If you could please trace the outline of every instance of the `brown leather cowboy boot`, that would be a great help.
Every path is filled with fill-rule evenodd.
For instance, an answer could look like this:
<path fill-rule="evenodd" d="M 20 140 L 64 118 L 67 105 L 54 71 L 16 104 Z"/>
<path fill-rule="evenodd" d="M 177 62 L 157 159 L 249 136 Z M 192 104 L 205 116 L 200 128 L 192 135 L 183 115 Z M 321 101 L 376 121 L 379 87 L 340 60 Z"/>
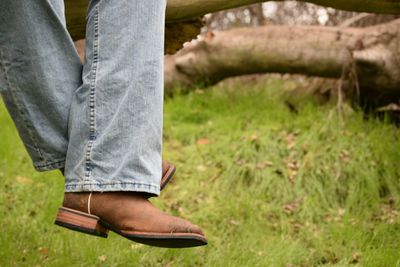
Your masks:
<path fill-rule="evenodd" d="M 133 241 L 153 246 L 174 248 L 200 246 L 207 244 L 207 240 L 200 228 L 186 220 L 166 214 L 153 206 L 150 201 L 140 193 L 132 192 L 106 192 L 102 193 L 66 193 L 64 199 L 63 207 L 60 208 L 56 219 L 56 224 L 70 229 L 98 236 L 107 237 L 108 231 L 111 230 L 120 235 Z"/>
<path fill-rule="evenodd" d="M 176 170 L 176 167 L 171 163 L 166 161 L 162 161 L 162 176 L 160 184 L 160 190 L 164 190 L 163 189 L 172 178 Z"/>

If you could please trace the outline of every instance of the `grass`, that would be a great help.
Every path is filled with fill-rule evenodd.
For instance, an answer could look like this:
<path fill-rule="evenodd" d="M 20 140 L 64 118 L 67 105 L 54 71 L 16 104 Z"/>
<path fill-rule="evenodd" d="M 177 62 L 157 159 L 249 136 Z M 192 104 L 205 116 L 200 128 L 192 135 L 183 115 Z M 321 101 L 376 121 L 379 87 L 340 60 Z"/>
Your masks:
<path fill-rule="evenodd" d="M 280 92 L 285 84 L 276 81 L 271 83 L 228 85 L 217 86 L 207 91 L 199 91 L 165 100 L 164 157 L 176 164 L 178 170 L 176 176 L 159 198 L 152 200 L 156 205 L 173 214 L 185 217 L 202 226 L 209 239 L 209 246 L 192 249 L 161 249 L 138 245 L 113 234 L 107 239 L 96 238 L 65 230 L 53 224 L 55 214 L 62 200 L 63 180 L 59 172 L 39 173 L 35 172 L 3 105 L 0 106 L 0 266 L 281 266 L 285 267 L 306 266 L 400 266 L 400 164 L 400 130 L 387 122 L 365 117 L 361 111 L 347 109 L 342 126 L 334 105 L 318 106 L 306 99 L 298 103 L 296 114 L 287 108 Z"/>

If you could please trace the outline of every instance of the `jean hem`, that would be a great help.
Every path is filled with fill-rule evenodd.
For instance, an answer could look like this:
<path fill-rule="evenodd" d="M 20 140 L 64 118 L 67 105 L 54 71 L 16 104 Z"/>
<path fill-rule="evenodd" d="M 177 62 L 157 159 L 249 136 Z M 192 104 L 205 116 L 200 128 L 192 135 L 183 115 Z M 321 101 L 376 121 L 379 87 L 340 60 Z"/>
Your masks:
<path fill-rule="evenodd" d="M 65 159 L 61 159 L 61 160 L 48 161 L 44 162 L 35 162 L 33 165 L 36 170 L 41 172 L 54 170 L 56 169 L 60 169 L 65 167 Z"/>
<path fill-rule="evenodd" d="M 65 192 L 116 192 L 120 191 L 129 192 L 140 192 L 152 194 L 158 196 L 160 193 L 160 186 L 154 184 L 135 182 L 114 182 L 110 183 L 90 182 L 83 182 L 81 183 L 67 183 L 65 186 Z"/>

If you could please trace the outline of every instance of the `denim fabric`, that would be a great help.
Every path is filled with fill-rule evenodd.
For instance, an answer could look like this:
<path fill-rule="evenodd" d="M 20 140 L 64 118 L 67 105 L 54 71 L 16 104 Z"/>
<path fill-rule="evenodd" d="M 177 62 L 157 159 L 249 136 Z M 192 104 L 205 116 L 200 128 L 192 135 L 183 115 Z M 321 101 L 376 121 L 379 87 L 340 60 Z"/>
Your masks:
<path fill-rule="evenodd" d="M 91 1 L 88 8 L 86 42 L 86 60 L 82 67 L 70 36 L 66 31 L 62 0 L 1 0 L 0 8 L 0 86 L 4 100 L 37 170 L 49 170 L 65 166 L 66 192 L 95 191 L 138 191 L 158 194 L 161 174 L 162 106 L 163 98 L 163 47 L 165 0 L 147 0 Z"/>
<path fill-rule="evenodd" d="M 35 168 L 39 170 L 48 170 L 63 167 L 68 144 L 68 118 L 73 92 L 81 83 L 81 77 L 82 67 L 72 41 L 65 28 L 65 21 L 59 1 L 28 0 L 22 1 L 0 0 L 0 75 L 2 83 L 0 87 L 6 90 L 3 94 L 4 101 L 17 127 L 27 149 L 34 163 Z"/>

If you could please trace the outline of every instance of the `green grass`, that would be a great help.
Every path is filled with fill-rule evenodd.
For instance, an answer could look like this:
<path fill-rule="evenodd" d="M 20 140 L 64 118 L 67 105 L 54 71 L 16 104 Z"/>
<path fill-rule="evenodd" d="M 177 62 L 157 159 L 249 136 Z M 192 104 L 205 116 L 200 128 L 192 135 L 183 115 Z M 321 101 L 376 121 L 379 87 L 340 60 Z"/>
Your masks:
<path fill-rule="evenodd" d="M 278 82 L 255 85 L 228 85 L 215 87 L 208 91 L 199 91 L 165 100 L 164 157 L 176 164 L 178 170 L 174 180 L 154 203 L 166 211 L 186 218 L 202 226 L 209 239 L 209 246 L 190 249 L 161 249 L 138 245 L 113 234 L 107 239 L 95 238 L 63 229 L 53 225 L 55 214 L 62 200 L 63 180 L 59 172 L 37 173 L 32 169 L 30 161 L 3 106 L 0 107 L 0 266 L 284 266 L 400 266 L 400 130 L 389 123 L 366 117 L 362 112 L 347 110 L 344 115 L 344 125 L 341 125 L 334 105 L 317 106 L 307 99 L 298 103 L 298 113 L 292 113 L 284 103 L 281 91 L 284 85 Z"/>

